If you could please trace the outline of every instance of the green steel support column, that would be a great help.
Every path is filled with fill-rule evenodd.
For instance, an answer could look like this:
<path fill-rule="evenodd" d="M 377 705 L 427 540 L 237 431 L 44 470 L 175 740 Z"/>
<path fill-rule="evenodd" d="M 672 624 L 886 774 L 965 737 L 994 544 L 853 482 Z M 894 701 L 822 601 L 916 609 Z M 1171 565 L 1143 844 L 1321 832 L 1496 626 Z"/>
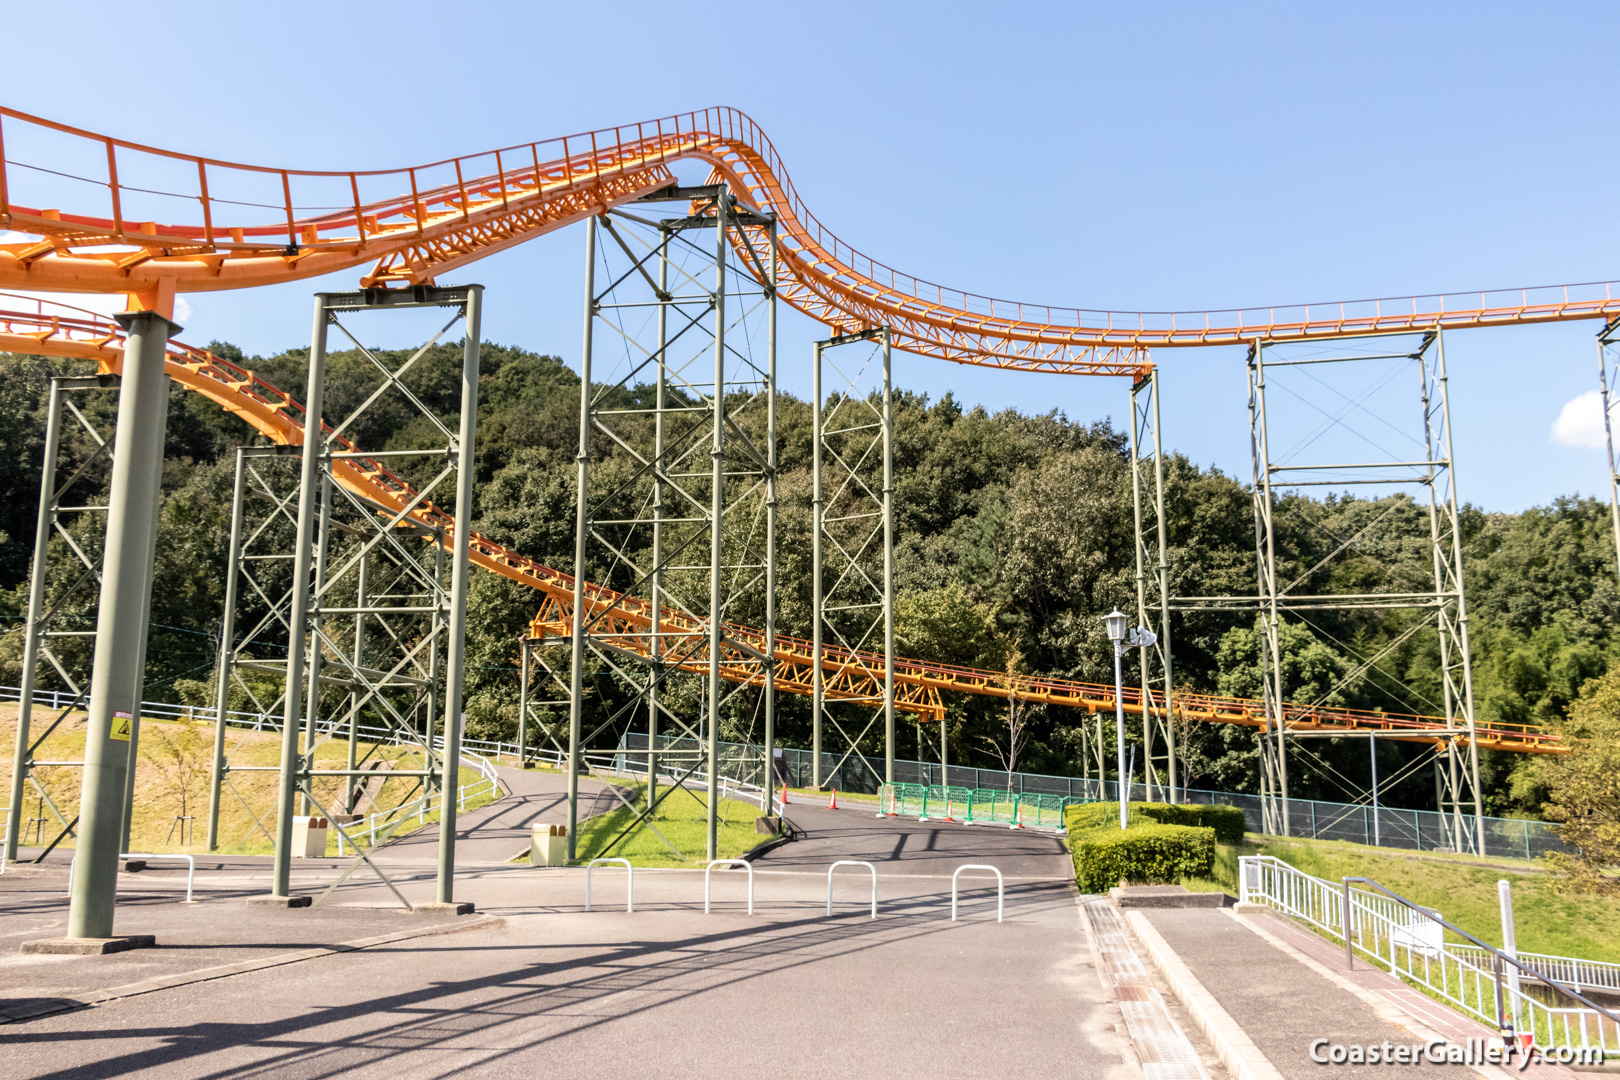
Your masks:
<path fill-rule="evenodd" d="M 479 383 L 482 286 L 469 286 L 466 303 L 460 425 L 457 444 L 457 476 L 445 700 L 445 740 L 438 851 L 437 903 L 453 903 L 456 824 L 458 806 L 460 749 L 465 720 L 464 699 L 466 657 L 466 626 L 470 563 L 470 525 L 474 510 L 475 444 Z"/>
<path fill-rule="evenodd" d="M 578 799 L 578 767 L 583 718 L 583 674 L 586 618 L 584 588 L 587 537 L 589 531 L 588 468 L 591 440 L 592 404 L 592 353 L 595 307 L 594 284 L 598 220 L 593 216 L 587 221 L 584 330 L 581 364 L 581 387 L 579 441 L 577 457 L 577 487 L 573 601 L 574 623 L 572 630 L 570 722 L 567 771 L 567 856 L 573 862 L 577 853 Z"/>
<path fill-rule="evenodd" d="M 823 407 L 822 385 L 823 344 L 818 341 L 814 346 L 812 374 L 812 485 L 812 750 L 812 787 L 819 789 L 822 785 L 822 734 L 824 705 L 823 630 L 821 615 L 823 607 L 823 563 L 822 538 L 824 509 L 823 498 Z"/>
<path fill-rule="evenodd" d="M 301 461 L 298 516 L 295 531 L 292 599 L 289 626 L 280 770 L 271 894 L 281 898 L 289 895 L 293 818 L 296 809 L 300 767 L 299 734 L 303 697 L 298 690 L 304 683 L 311 605 L 314 598 L 309 587 L 313 565 L 316 521 L 319 509 L 317 487 L 324 441 L 321 423 L 329 316 L 324 293 L 315 298 L 315 314 L 305 399 L 305 427 Z"/>
<path fill-rule="evenodd" d="M 112 936 L 123 797 L 128 760 L 126 743 L 114 739 L 116 721 L 132 718 L 141 690 L 140 658 L 130 646 L 148 620 L 152 564 L 149 550 L 160 494 L 153 482 L 160 474 L 165 439 L 168 380 L 164 370 L 166 341 L 180 328 L 156 312 L 141 312 L 117 316 L 127 332 L 109 499 L 105 550 L 87 724 L 76 870 L 70 889 L 68 937 L 103 938 Z"/>
<path fill-rule="evenodd" d="M 1156 366 L 1150 376 L 1153 381 L 1153 442 L 1156 512 L 1159 557 L 1158 574 L 1160 609 L 1159 647 L 1163 666 L 1164 684 L 1163 697 L 1169 761 L 1169 802 L 1178 802 L 1179 772 L 1177 761 L 1173 689 L 1168 562 L 1168 539 L 1165 508 L 1165 489 L 1161 432 L 1160 387 L 1158 372 Z"/>
<path fill-rule="evenodd" d="M 723 193 L 716 200 L 716 259 L 713 429 L 711 451 L 711 482 L 709 643 L 707 761 L 706 851 L 708 860 L 718 859 L 718 731 L 721 699 L 720 656 L 722 643 L 724 474 L 725 378 L 725 317 L 726 267 L 729 194 Z"/>
<path fill-rule="evenodd" d="M 150 634 L 150 618 L 142 620 L 137 637 L 129 743 L 126 749 L 127 761 L 120 833 L 120 852 L 129 851 L 133 815 L 135 786 L 138 767 L 145 665 Z M 148 399 L 141 423 L 166 428 L 170 381 L 165 377 L 160 393 Z M 146 465 L 148 472 L 145 484 L 161 499 L 162 457 L 161 453 Z M 159 514 L 152 513 L 145 548 L 145 559 L 149 566 L 155 565 L 155 549 Z M 144 610 L 150 611 L 151 572 L 148 572 Z"/>
<path fill-rule="evenodd" d="M 354 813 L 358 778 L 355 774 L 357 766 L 357 732 L 361 693 L 359 689 L 351 690 L 349 711 L 345 767 L 350 774 L 346 779 L 343 811 L 345 815 Z M 369 603 L 368 569 L 370 558 L 362 554 L 357 565 L 357 592 L 355 606 L 362 611 Z M 366 638 L 365 633 L 365 614 L 357 612 L 355 619 L 352 663 L 357 668 L 362 665 Z"/>
<path fill-rule="evenodd" d="M 892 353 L 890 327 L 885 326 L 882 331 L 882 386 L 883 520 L 884 546 L 883 559 L 884 665 L 885 669 L 883 699 L 885 727 L 885 782 L 894 783 L 896 725 L 894 664 L 895 650 L 895 624 L 894 615 L 895 595 L 893 435 Z"/>
<path fill-rule="evenodd" d="M 234 652 L 234 635 L 238 590 L 238 567 L 241 554 L 245 472 L 244 447 L 236 448 L 231 510 L 231 525 L 217 673 L 215 704 L 216 717 L 213 752 L 211 763 L 206 842 L 208 852 L 218 851 L 218 833 L 222 786 L 226 770 L 225 749 L 225 730 Z"/>
<path fill-rule="evenodd" d="M 1597 338 L 1600 381 L 1600 401 L 1603 417 L 1606 441 L 1606 469 L 1610 478 L 1611 510 L 1612 527 L 1617 561 L 1617 570 L 1620 570 L 1620 457 L 1617 457 L 1613 428 L 1613 410 L 1617 405 L 1608 358 L 1607 351 L 1620 336 L 1620 316 L 1607 323 Z"/>
<path fill-rule="evenodd" d="M 314 767 L 314 750 L 317 740 L 316 724 L 320 713 L 320 688 L 321 670 L 326 662 L 320 647 L 321 629 L 324 621 L 321 614 L 326 586 L 327 566 L 330 544 L 332 498 L 333 490 L 329 463 L 323 465 L 320 476 L 321 494 L 316 537 L 309 637 L 315 642 L 307 661 L 307 684 L 304 720 L 303 750 L 300 760 L 300 772 L 305 775 Z M 304 816 L 314 815 L 315 810 L 310 790 L 304 789 L 301 795 L 301 809 Z"/>
<path fill-rule="evenodd" d="M 650 813 L 657 800 L 657 742 L 659 727 L 659 684 L 666 670 L 661 666 L 662 655 L 661 624 L 662 616 L 663 512 L 666 424 L 668 376 L 667 302 L 659 302 L 657 309 L 657 370 L 653 460 L 655 464 L 652 491 L 651 511 L 653 516 L 650 591 L 652 622 L 649 644 L 648 699 L 648 744 L 646 804 Z M 661 299 L 668 297 L 668 246 L 672 237 L 668 231 L 660 231 L 658 292 Z"/>
<path fill-rule="evenodd" d="M 774 787 L 774 767 L 776 704 L 776 540 L 778 493 L 777 481 L 778 449 L 777 426 L 777 370 L 776 366 L 778 253 L 776 224 L 774 218 L 769 227 L 770 242 L 768 331 L 767 344 L 768 356 L 767 445 L 765 586 L 765 631 L 767 643 L 766 654 L 770 659 L 765 670 L 764 699 L 764 771 L 761 784 L 766 793 L 764 810 L 767 815 L 771 813 L 770 794 Z"/>
<path fill-rule="evenodd" d="M 529 708 L 529 679 L 531 663 L 530 650 L 530 640 L 526 631 L 520 641 L 520 679 L 519 702 L 520 707 L 517 734 L 518 750 L 518 766 L 520 770 L 526 767 L 527 757 L 527 731 Z"/>
<path fill-rule="evenodd" d="M 31 716 L 40 638 L 43 629 L 39 622 L 44 616 L 48 545 L 54 517 L 55 473 L 60 444 L 61 405 L 63 390 L 57 380 L 52 380 L 48 404 L 46 434 L 30 586 L 28 620 L 25 630 L 21 672 L 17 730 L 7 819 L 4 837 L 4 859 L 16 860 L 27 780 L 31 769 L 30 740 Z"/>

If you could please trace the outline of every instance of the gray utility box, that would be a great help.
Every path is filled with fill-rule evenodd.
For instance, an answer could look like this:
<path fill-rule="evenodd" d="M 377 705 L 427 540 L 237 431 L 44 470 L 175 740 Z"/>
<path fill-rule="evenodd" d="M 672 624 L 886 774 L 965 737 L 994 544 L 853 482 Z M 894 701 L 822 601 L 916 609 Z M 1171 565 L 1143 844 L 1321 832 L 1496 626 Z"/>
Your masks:
<path fill-rule="evenodd" d="M 292 853 L 297 856 L 313 858 L 324 857 L 326 853 L 329 825 L 327 818 L 296 816 L 293 819 L 292 842 Z"/>
<path fill-rule="evenodd" d="M 532 826 L 531 834 L 530 865 L 541 866 L 565 865 L 567 859 L 567 824 L 540 824 Z"/>

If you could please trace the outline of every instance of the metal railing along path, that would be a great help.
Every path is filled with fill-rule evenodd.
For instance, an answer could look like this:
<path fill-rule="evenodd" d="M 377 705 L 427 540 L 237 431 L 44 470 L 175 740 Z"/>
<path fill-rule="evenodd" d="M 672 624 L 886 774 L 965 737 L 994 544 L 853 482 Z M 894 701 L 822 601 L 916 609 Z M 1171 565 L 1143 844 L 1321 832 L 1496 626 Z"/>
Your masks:
<path fill-rule="evenodd" d="M 1620 1017 L 1573 986 L 1470 935 L 1432 910 L 1419 906 L 1367 878 L 1349 878 L 1337 883 L 1310 876 L 1271 856 L 1247 856 L 1239 859 L 1240 899 L 1246 903 L 1261 904 L 1309 924 L 1327 938 L 1344 944 L 1347 964 L 1352 967 L 1357 954 L 1469 1016 L 1498 1028 L 1507 1037 L 1528 1037 L 1533 1046 L 1562 1052 L 1596 1051 L 1608 1056 L 1620 1056 Z M 1541 984 L 1575 1005 L 1551 1005 L 1524 991 L 1525 985 Z M 1462 945 L 1446 940 L 1447 933 L 1463 939 Z M 1572 964 L 1584 963 L 1573 958 L 1553 958 Z"/>

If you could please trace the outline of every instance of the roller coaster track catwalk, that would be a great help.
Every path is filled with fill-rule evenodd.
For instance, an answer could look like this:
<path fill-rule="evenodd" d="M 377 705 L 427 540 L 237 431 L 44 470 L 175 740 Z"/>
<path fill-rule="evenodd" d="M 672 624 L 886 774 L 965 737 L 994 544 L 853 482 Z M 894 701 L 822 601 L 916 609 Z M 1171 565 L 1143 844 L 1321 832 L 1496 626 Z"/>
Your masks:
<path fill-rule="evenodd" d="M 1034 305 L 955 290 L 902 273 L 855 250 L 827 230 L 802 203 L 773 145 L 752 119 L 736 109 L 720 107 L 393 170 L 313 171 L 238 164 L 142 146 L 0 107 L 0 226 L 40 239 L 0 245 L 0 289 L 134 294 L 146 308 L 169 314 L 174 293 L 254 287 L 369 265 L 360 282 L 369 288 L 423 284 L 480 258 L 674 184 L 672 165 L 685 159 L 705 163 L 754 210 L 776 216 L 781 248 L 779 297 L 841 335 L 887 325 L 898 349 L 951 361 L 1020 370 L 1140 376 L 1151 367 L 1148 348 L 1339 336 L 1380 331 L 1488 326 L 1606 317 L 1620 313 L 1620 283 L 1609 282 L 1347 302 L 1200 312 L 1119 312 Z M 48 205 L 64 187 L 93 202 L 72 213 Z M 739 245 L 769 243 L 762 228 L 743 232 Z"/>
<path fill-rule="evenodd" d="M 1092 712 L 1114 711 L 1114 689 L 1108 685 L 895 659 L 896 709 L 926 721 L 938 720 L 945 712 L 940 693 L 948 691 L 1072 707 Z M 204 395 L 278 444 L 301 445 L 305 421 L 303 405 L 251 373 L 203 350 L 171 342 L 165 371 L 179 384 Z M 119 373 L 123 359 L 122 328 L 88 312 L 41 304 L 38 312 L 0 311 L 0 351 L 68 356 L 97 361 L 101 374 Z M 574 578 L 473 533 L 471 555 L 474 564 L 539 591 L 545 599 L 530 628 L 533 638 L 570 636 L 574 615 Z M 428 501 L 417 501 L 417 493 L 376 459 L 338 457 L 331 462 L 335 481 L 391 515 L 409 508 L 406 518 L 453 534 L 451 517 Z M 1289 730 L 1373 730 L 1389 738 L 1441 744 L 1442 717 L 1288 705 L 1284 711 Z M 583 591 L 593 637 L 610 648 L 646 656 L 652 611 L 645 601 L 587 583 Z M 885 662 L 879 653 L 824 649 L 822 665 L 827 698 L 870 701 L 881 693 Z M 1266 715 L 1262 701 L 1181 692 L 1175 697 L 1175 712 L 1181 719 L 1264 727 Z M 759 681 L 758 656 L 769 646 L 764 632 L 733 624 L 724 625 L 721 676 L 735 682 Z M 670 642 L 703 642 L 694 652 L 683 644 L 662 655 L 667 665 L 698 673 L 708 671 L 706 626 L 665 609 L 660 630 Z M 1528 725 L 1497 724 L 1478 727 L 1480 747 L 1530 753 L 1563 753 L 1557 736 Z M 776 636 L 777 689 L 802 695 L 811 693 L 813 654 L 809 640 Z M 1126 688 L 1123 697 L 1125 712 L 1142 713 L 1141 690 Z M 339 436 L 346 452 L 359 449 Z"/>
<path fill-rule="evenodd" d="M 130 294 L 135 308 L 171 314 L 174 294 L 269 285 L 369 265 L 360 280 L 368 289 L 418 286 L 498 251 L 672 186 L 677 161 L 703 162 L 752 209 L 775 218 L 779 245 L 778 297 L 841 335 L 886 326 L 896 347 L 924 356 L 1002 369 L 1140 377 L 1152 369 L 1148 349 L 1614 317 L 1620 313 L 1620 282 L 1201 312 L 1116 312 L 1025 304 L 951 289 L 902 273 L 857 251 L 827 230 L 803 204 L 768 138 L 745 113 L 721 107 L 394 170 L 313 171 L 238 164 L 142 146 L 0 107 L 0 227 L 39 239 L 0 244 L 0 289 Z M 943 715 L 940 692 L 953 691 L 1103 710 L 1114 708 L 1112 687 L 896 660 L 897 708 L 923 719 Z M 167 367 L 171 377 L 240 416 L 275 443 L 299 444 L 304 426 L 301 405 L 247 372 L 200 350 L 173 344 Z M 0 349 L 88 358 L 114 373 L 122 362 L 121 330 L 87 312 L 42 310 L 0 315 Z M 541 591 L 547 599 L 532 629 L 538 635 L 570 631 L 573 618 L 572 578 L 475 535 L 473 562 Z M 1437 744 L 1467 737 L 1444 728 L 1443 718 L 1289 706 L 1284 720 L 1291 729 L 1366 730 Z M 595 637 L 640 654 L 652 616 L 637 600 L 588 584 L 583 591 Z M 411 505 L 417 494 L 375 459 L 335 461 L 337 482 L 393 513 Z M 881 655 L 824 652 L 829 697 L 871 700 L 885 673 Z M 1188 719 L 1265 726 L 1260 701 L 1178 694 L 1175 711 Z M 1534 753 L 1561 752 L 1556 737 L 1530 727 L 1501 724 L 1478 728 L 1479 746 Z M 810 643 L 777 637 L 778 686 L 801 694 L 810 688 Z M 728 625 L 722 647 L 740 662 L 721 670 L 732 679 L 755 678 L 763 633 Z M 760 265 L 770 240 L 764 227 L 736 230 L 745 263 Z M 89 193 L 72 213 L 50 206 L 63 187 Z M 423 500 L 407 516 L 448 525 L 448 516 Z M 694 629 L 667 615 L 662 626 L 678 641 Z M 692 652 L 679 665 L 703 670 L 708 656 Z M 1123 705 L 1140 714 L 1140 694 L 1130 690 Z"/>

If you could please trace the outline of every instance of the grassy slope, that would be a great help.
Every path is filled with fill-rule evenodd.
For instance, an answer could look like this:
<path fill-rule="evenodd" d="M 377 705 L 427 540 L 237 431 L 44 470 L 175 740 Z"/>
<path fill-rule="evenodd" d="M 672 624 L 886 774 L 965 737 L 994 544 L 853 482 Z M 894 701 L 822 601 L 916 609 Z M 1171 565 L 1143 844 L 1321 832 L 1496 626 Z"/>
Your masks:
<path fill-rule="evenodd" d="M 692 792 L 683 788 L 667 795 L 655 813 L 651 824 L 683 854 L 678 858 L 644 822 L 607 854 L 630 859 L 635 866 L 662 867 L 703 866 L 706 843 L 705 804 Z M 754 830 L 760 808 L 748 802 L 724 799 L 719 803 L 718 858 L 734 858 L 769 838 Z M 581 824 L 578 848 L 580 863 L 602 855 L 607 846 L 636 816 L 627 808 L 623 806 Z M 630 784 L 636 794 L 629 800 L 639 807 L 645 784 Z"/>
<path fill-rule="evenodd" d="M 1535 863 L 1514 860 L 1474 860 L 1464 856 L 1421 857 L 1342 842 L 1279 840 L 1251 836 L 1243 849 L 1220 847 L 1214 882 L 1187 882 L 1188 888 L 1219 888 L 1236 894 L 1236 859 L 1241 854 L 1272 855 L 1316 877 L 1336 882 L 1347 876 L 1366 876 L 1419 905 L 1435 908 L 1450 921 L 1492 945 L 1502 945 L 1496 883 L 1501 878 L 1512 882 L 1518 945 L 1521 950 L 1620 963 L 1620 899 L 1582 895 L 1559 895 L 1557 878 L 1541 873 Z"/>
<path fill-rule="evenodd" d="M 169 834 L 181 806 L 178 792 L 155 763 L 161 735 L 182 738 L 182 724 L 143 720 L 130 850 L 158 852 L 196 852 L 204 850 L 206 838 L 208 763 L 212 753 L 213 727 L 200 725 L 191 742 L 201 761 L 187 790 L 187 813 L 194 816 L 195 836 L 188 845 L 179 843 L 179 833 Z M 226 787 L 221 798 L 220 851 L 241 854 L 269 854 L 274 845 L 254 823 L 244 800 L 267 828 L 273 832 L 277 773 L 238 771 L 230 776 L 241 800 Z M 228 729 L 226 738 L 227 758 L 234 767 L 279 765 L 280 735 Z M 84 757 L 84 713 L 72 714 L 36 751 L 35 760 L 78 761 Z M 70 822 L 78 811 L 80 778 L 77 767 L 38 767 L 34 773 Z M 16 729 L 16 705 L 0 705 L 0 770 L 9 786 Z M 412 798 L 413 780 L 401 778 L 385 782 L 373 809 L 388 809 Z M 316 749 L 317 767 L 343 768 L 347 743 L 331 739 Z M 341 799 L 341 778 L 316 778 L 316 796 L 329 810 Z M 401 768 L 419 767 L 409 751 L 387 745 L 372 757 L 401 761 Z M 422 823 L 413 818 L 400 826 L 395 837 L 437 822 L 436 811 Z M 38 795 L 30 787 L 23 820 L 40 815 Z M 42 731 L 54 717 L 54 712 L 35 709 L 34 732 Z M 60 827 L 53 818 L 46 823 L 46 838 L 53 837 Z M 336 832 L 329 834 L 329 853 L 336 853 Z M 490 801 L 486 796 L 468 804 L 468 810 Z M 370 746 L 362 742 L 358 753 L 363 757 Z M 72 838 L 59 846 L 72 848 Z"/>

